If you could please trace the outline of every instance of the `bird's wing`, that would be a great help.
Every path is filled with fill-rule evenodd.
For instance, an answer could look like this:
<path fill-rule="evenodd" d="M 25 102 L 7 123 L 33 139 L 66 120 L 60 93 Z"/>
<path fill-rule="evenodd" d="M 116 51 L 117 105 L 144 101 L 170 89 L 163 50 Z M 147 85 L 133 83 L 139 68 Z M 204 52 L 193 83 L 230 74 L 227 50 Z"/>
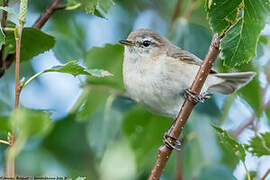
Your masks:
<path fill-rule="evenodd" d="M 180 51 L 174 52 L 169 55 L 171 57 L 178 60 L 183 61 L 190 64 L 194 64 L 200 66 L 201 66 L 203 61 L 201 60 L 196 56 L 186 51 L 182 50 Z"/>
<path fill-rule="evenodd" d="M 171 57 L 180 61 L 184 61 L 185 63 L 192 64 L 196 65 L 201 66 L 203 62 L 201 59 L 187 51 L 181 49 L 177 47 L 174 47 L 174 48 L 167 51 L 167 55 Z M 211 74 L 217 73 L 216 71 L 212 70 L 211 69 Z"/>

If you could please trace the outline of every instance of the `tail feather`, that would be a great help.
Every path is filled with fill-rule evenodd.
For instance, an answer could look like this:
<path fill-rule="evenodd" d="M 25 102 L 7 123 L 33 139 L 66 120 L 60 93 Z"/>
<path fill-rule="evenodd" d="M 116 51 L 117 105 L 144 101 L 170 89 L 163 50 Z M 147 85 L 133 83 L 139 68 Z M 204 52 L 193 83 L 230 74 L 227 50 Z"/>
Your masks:
<path fill-rule="evenodd" d="M 256 74 L 256 72 L 240 72 L 236 73 L 220 73 L 212 75 L 223 80 L 219 83 L 213 85 L 208 88 L 208 91 L 211 92 L 215 92 L 223 94 L 230 94 L 234 92 L 242 87 L 251 81 Z"/>

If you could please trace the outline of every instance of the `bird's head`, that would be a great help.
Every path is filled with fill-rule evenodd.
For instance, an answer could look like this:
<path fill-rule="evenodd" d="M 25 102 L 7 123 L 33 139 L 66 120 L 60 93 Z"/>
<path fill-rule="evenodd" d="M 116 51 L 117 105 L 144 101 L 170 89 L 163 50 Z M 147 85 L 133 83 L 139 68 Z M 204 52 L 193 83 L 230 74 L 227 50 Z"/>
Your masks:
<path fill-rule="evenodd" d="M 123 44 L 125 47 L 125 53 L 131 54 L 133 56 L 147 57 L 157 55 L 162 52 L 162 50 L 165 48 L 169 41 L 162 37 L 157 33 L 150 30 L 144 29 L 141 29 L 131 32 L 126 40 L 120 40 L 119 43 Z"/>

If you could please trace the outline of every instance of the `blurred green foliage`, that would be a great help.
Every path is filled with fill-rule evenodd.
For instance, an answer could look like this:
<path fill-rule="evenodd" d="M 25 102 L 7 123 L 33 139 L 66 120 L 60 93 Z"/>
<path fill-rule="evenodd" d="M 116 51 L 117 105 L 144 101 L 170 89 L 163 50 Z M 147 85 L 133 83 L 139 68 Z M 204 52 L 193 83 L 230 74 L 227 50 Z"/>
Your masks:
<path fill-rule="evenodd" d="M 0 80 L 0 138 L 7 141 L 12 127 L 16 127 L 18 132 L 16 147 L 17 160 L 16 167 L 17 174 L 24 175 L 68 176 L 74 179 L 79 176 L 89 179 L 146 179 L 153 165 L 159 147 L 162 143 L 162 137 L 169 127 L 173 120 L 150 113 L 126 97 L 122 76 L 122 67 L 124 48 L 116 42 L 126 38 L 129 32 L 136 28 L 150 28 L 164 35 L 178 46 L 193 53 L 203 59 L 208 50 L 213 31 L 222 35 L 228 30 L 221 44 L 222 55 L 214 67 L 221 72 L 244 71 L 255 71 L 258 75 L 246 86 L 230 97 L 215 95 L 205 103 L 197 106 L 185 128 L 181 137 L 184 143 L 182 151 L 172 154 L 163 174 L 162 179 L 174 179 L 180 170 L 184 180 L 195 179 L 203 180 L 214 179 L 230 180 L 245 178 L 238 174 L 247 174 L 246 170 L 237 166 L 240 160 L 246 164 L 247 152 L 261 158 L 269 154 L 270 141 L 268 132 L 254 135 L 258 131 L 270 127 L 262 121 L 269 116 L 270 108 L 265 106 L 269 100 L 267 95 L 269 75 L 267 69 L 269 62 L 269 32 L 260 37 L 261 31 L 267 23 L 266 19 L 270 9 L 268 1 L 260 0 L 253 4 L 249 0 L 225 1 L 211 0 L 213 1 L 182 0 L 178 16 L 172 21 L 177 1 L 155 0 L 140 0 L 136 1 L 122 0 L 67 0 L 62 3 L 67 7 L 56 11 L 42 30 L 28 27 L 32 25 L 38 15 L 44 11 L 51 1 L 30 1 L 27 22 L 22 35 L 21 60 L 21 77 L 30 77 L 31 83 L 21 91 L 21 109 L 12 113 L 14 80 L 14 67 L 12 66 Z M 47 107 L 54 103 L 59 106 L 63 106 L 61 99 L 62 94 L 68 93 L 69 89 L 65 87 L 67 92 L 62 92 L 56 88 L 64 84 L 49 79 L 49 85 L 45 82 L 50 73 L 44 72 L 54 72 L 67 73 L 75 76 L 81 90 L 76 97 L 68 95 L 69 108 L 61 112 Z M 244 136 L 245 141 L 237 140 L 230 135 L 230 131 L 237 129 L 241 122 L 246 121 L 249 114 L 255 114 L 260 127 L 253 127 L 256 131 Z M 0 46 L 5 45 L 3 59 L 15 52 L 14 32 L 2 29 L 0 33 Z M 16 19 L 10 12 L 7 27 L 15 28 Z M 8 146 L 0 144 L 1 154 L 4 160 Z M 262 176 L 259 172 L 248 170 L 251 177 Z M 35 91 L 40 91 L 39 98 L 33 100 Z M 16 1 L 9 4 L 13 9 L 17 7 Z M 101 47 L 93 43 L 102 40 Z M 31 104 L 26 100 L 31 100 L 37 104 Z M 52 87 L 53 91 L 49 91 L 46 86 Z M 46 67 L 42 59 L 46 59 Z M 215 124 L 214 128 L 209 124 Z M 58 75 L 52 73 L 53 77 Z"/>

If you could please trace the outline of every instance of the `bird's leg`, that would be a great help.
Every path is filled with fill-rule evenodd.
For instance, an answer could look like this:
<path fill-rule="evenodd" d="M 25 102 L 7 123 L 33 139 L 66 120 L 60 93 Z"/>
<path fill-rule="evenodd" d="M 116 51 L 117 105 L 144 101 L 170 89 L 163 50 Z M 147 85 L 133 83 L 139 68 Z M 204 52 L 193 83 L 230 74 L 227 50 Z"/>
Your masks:
<path fill-rule="evenodd" d="M 175 119 L 171 126 L 169 130 L 164 134 L 163 138 L 163 142 L 168 148 L 173 149 L 180 151 L 181 149 L 182 144 L 180 140 L 177 138 L 170 135 L 171 130 L 174 125 L 176 121 Z M 210 94 L 206 93 L 206 92 L 199 94 L 199 95 L 189 89 L 186 89 L 184 92 L 184 97 L 193 103 L 196 104 L 199 102 L 203 103 L 205 100 L 210 98 Z"/>
<path fill-rule="evenodd" d="M 196 104 L 199 102 L 204 103 L 206 99 L 209 99 L 210 98 L 210 94 L 206 92 L 199 94 L 198 94 L 194 92 L 189 89 L 185 89 L 184 93 L 184 97 L 193 103 Z"/>
<path fill-rule="evenodd" d="M 167 133 L 166 131 L 163 137 L 163 144 L 167 146 L 168 148 L 177 150 L 178 151 L 182 150 L 181 149 L 182 144 L 180 140 L 177 138 L 170 135 L 171 128 L 173 127 L 176 121 L 175 119 L 171 126 L 168 130 Z"/>
<path fill-rule="evenodd" d="M 163 144 L 167 146 L 168 148 L 178 150 L 176 151 L 180 151 L 182 146 L 182 144 L 179 139 L 178 139 L 174 137 L 170 136 L 168 132 L 166 132 L 163 137 Z"/>

